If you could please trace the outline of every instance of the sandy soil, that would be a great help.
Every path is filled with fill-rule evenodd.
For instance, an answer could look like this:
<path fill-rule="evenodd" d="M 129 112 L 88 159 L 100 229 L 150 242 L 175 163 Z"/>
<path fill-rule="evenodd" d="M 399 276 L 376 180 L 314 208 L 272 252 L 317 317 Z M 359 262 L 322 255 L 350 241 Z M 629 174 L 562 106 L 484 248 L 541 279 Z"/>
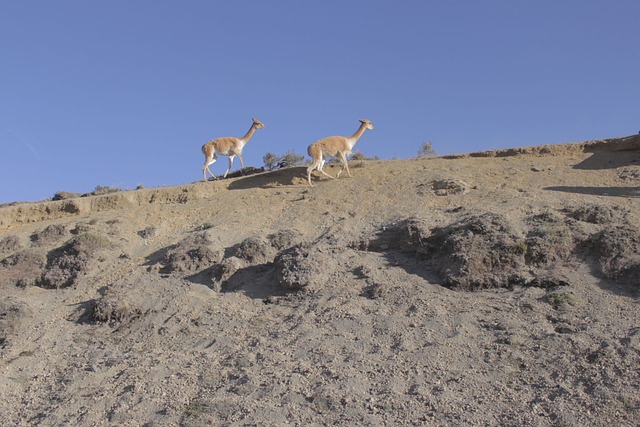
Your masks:
<path fill-rule="evenodd" d="M 315 188 L 307 187 L 304 168 L 295 167 L 230 179 L 53 201 L 0 206 L 0 418 L 4 425 L 147 425 L 427 425 L 640 426 L 640 136 L 582 143 L 539 146 L 435 158 L 350 162 L 353 178 L 331 180 L 314 174 Z"/>

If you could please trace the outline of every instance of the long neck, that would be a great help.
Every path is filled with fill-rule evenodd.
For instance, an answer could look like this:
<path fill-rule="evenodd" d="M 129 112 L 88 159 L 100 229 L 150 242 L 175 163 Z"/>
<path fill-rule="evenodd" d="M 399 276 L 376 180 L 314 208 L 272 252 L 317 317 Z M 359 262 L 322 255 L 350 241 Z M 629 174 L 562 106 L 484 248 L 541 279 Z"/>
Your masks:
<path fill-rule="evenodd" d="M 252 124 L 250 128 L 243 138 L 240 138 L 246 143 L 251 138 L 254 133 L 256 129 L 256 127 L 255 123 L 253 124 Z"/>
<path fill-rule="evenodd" d="M 366 125 L 367 126 L 365 123 L 361 123 L 360 127 L 359 128 L 356 132 L 356 133 L 349 138 L 354 141 L 354 145 L 355 143 L 362 135 L 366 129 Z"/>

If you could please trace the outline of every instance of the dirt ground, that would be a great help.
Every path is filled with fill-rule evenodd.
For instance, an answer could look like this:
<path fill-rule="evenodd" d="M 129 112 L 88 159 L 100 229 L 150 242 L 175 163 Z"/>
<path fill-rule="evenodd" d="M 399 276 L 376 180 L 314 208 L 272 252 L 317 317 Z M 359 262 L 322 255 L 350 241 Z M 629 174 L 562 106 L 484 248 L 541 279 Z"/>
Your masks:
<path fill-rule="evenodd" d="M 314 173 L 315 188 L 307 186 L 304 167 L 294 167 L 222 180 L 31 203 L 0 206 L 0 419 L 4 425 L 170 426 L 227 425 L 321 425 L 638 426 L 640 417 L 640 135 L 615 139 L 406 160 L 350 162 L 352 176 L 333 180 Z M 337 166 L 324 168 L 334 176 Z"/>

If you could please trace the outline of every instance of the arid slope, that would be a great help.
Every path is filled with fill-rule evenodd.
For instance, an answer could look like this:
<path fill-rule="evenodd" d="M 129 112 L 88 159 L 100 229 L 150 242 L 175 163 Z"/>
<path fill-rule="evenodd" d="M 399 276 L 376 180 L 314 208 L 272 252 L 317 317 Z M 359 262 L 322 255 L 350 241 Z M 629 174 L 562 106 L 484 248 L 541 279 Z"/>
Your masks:
<path fill-rule="evenodd" d="M 640 425 L 640 314 L 640 136 L 580 143 L 538 146 L 434 158 L 350 162 L 353 177 L 330 180 L 315 174 L 316 188 L 307 186 L 304 168 L 295 167 L 224 180 L 55 201 L 0 206 L 0 419 L 7 425 L 437 425 Z"/>

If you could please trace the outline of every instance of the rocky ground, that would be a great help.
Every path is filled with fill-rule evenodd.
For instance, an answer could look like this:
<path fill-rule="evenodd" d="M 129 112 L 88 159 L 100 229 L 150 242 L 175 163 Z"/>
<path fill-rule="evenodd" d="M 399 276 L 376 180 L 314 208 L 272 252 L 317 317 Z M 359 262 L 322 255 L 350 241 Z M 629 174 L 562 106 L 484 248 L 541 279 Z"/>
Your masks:
<path fill-rule="evenodd" d="M 331 180 L 314 174 L 315 188 L 307 186 L 304 167 L 294 167 L 224 180 L 79 197 L 61 193 L 57 200 L 0 206 L 0 417 L 4 425 L 185 425 L 430 425 L 637 426 L 640 416 L 640 136 L 581 143 L 538 146 L 434 158 L 350 162 L 353 178 Z"/>

